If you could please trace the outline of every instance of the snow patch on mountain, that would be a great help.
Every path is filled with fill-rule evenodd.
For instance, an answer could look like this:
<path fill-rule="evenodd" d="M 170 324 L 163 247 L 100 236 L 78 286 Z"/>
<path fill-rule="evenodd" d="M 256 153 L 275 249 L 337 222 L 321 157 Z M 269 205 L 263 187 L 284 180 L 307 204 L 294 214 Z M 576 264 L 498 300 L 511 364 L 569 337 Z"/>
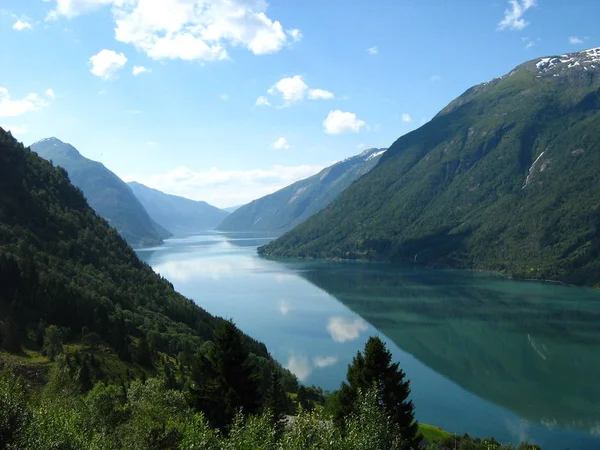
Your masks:
<path fill-rule="evenodd" d="M 368 161 L 378 157 L 384 153 L 388 149 L 382 149 L 384 150 L 377 151 L 369 155 L 365 160 L 366 161 Z"/>
<path fill-rule="evenodd" d="M 595 69 L 596 67 L 595 63 L 600 63 L 600 47 L 591 49 L 576 53 L 565 54 L 554 57 L 546 57 L 541 59 L 536 63 L 536 67 L 538 70 L 538 75 L 543 75 L 555 69 L 562 69 L 566 67 L 568 69 L 574 68 L 579 66 L 586 70 L 589 68 Z"/>

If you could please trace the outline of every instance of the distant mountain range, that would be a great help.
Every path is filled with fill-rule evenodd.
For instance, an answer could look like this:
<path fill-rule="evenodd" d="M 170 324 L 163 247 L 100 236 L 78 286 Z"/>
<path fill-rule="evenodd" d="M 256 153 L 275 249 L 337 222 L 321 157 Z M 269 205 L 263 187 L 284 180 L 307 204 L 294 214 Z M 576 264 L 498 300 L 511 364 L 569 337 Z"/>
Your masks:
<path fill-rule="evenodd" d="M 506 75 L 469 89 L 422 127 L 399 138 L 389 149 L 375 168 L 343 192 L 335 202 L 288 233 L 259 250 L 264 255 L 400 261 L 416 264 L 492 270 L 524 278 L 559 280 L 570 283 L 600 285 L 600 48 L 581 52 L 540 58 L 522 64 Z"/>
<path fill-rule="evenodd" d="M 152 219 L 175 235 L 191 233 L 204 230 L 212 230 L 225 218 L 230 214 L 203 201 L 196 201 L 181 197 L 164 193 L 136 182 L 130 182 L 128 185 L 144 207 Z"/>
<path fill-rule="evenodd" d="M 330 204 L 335 199 L 356 180 L 371 170 L 377 163 L 387 149 L 370 148 L 357 155 L 346 159 L 324 169 L 316 175 L 297 182 L 274 193 L 253 201 L 237 209 L 216 228 L 221 231 L 257 231 L 284 232 L 290 230 Z"/>
<path fill-rule="evenodd" d="M 134 246 L 144 246 L 161 244 L 164 238 L 171 236 L 171 233 L 155 222 L 151 218 L 129 186 L 116 175 L 99 162 L 93 161 L 82 156 L 76 148 L 53 137 L 36 142 L 30 148 L 42 157 L 65 169 L 72 183 L 81 189 L 91 207 L 114 227 L 128 243 Z"/>

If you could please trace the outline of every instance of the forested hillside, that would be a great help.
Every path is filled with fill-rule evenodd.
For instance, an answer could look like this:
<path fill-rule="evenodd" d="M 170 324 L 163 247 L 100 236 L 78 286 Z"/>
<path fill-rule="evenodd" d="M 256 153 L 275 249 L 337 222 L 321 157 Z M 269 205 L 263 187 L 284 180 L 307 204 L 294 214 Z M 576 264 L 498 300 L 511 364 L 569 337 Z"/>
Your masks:
<path fill-rule="evenodd" d="M 169 237 L 170 233 L 152 219 L 126 183 L 100 163 L 86 158 L 74 147 L 55 138 L 48 138 L 32 144 L 31 149 L 42 157 L 67 170 L 71 182 L 81 189 L 89 204 L 98 214 L 103 217 L 133 246 L 144 246 L 160 244 L 164 238 Z"/>
<path fill-rule="evenodd" d="M 40 350 L 51 326 L 52 338 L 63 342 L 78 342 L 85 338 L 100 342 L 112 350 L 121 361 L 138 363 L 142 367 L 154 368 L 162 355 L 179 358 L 181 375 L 189 371 L 192 359 L 212 338 L 215 329 L 224 320 L 212 316 L 192 301 L 175 292 L 171 284 L 138 259 L 133 250 L 106 221 L 98 216 L 88 205 L 81 191 L 70 183 L 65 169 L 54 166 L 17 142 L 10 134 L 0 128 L 0 309 L 0 347 L 18 353 L 24 348 Z M 243 345 L 266 365 L 273 365 L 264 345 L 246 336 Z"/>
<path fill-rule="evenodd" d="M 445 108 L 427 124 L 397 140 L 384 155 L 376 168 L 355 183 L 327 208 L 290 232 L 260 250 L 265 255 L 403 261 L 418 264 L 499 271 L 516 277 L 558 280 L 570 283 L 596 285 L 600 283 L 600 219 L 600 48 L 582 52 L 533 60 L 523 64 L 505 76 L 471 88 Z"/>

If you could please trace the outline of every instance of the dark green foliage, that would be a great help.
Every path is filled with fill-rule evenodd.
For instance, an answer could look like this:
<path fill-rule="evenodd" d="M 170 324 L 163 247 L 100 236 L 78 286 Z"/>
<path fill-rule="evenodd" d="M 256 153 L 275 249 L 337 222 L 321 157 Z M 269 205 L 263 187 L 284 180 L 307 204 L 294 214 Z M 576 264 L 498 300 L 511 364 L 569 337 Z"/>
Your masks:
<path fill-rule="evenodd" d="M 195 404 L 198 409 L 205 411 L 210 421 L 218 428 L 223 428 L 231 422 L 236 413 L 240 408 L 247 414 L 254 414 L 260 408 L 259 389 L 259 378 L 256 370 L 250 359 L 248 351 L 243 345 L 240 332 L 230 320 L 222 324 L 214 333 L 214 344 L 210 349 L 207 356 L 198 355 L 193 376 L 195 386 L 191 389 Z"/>
<path fill-rule="evenodd" d="M 498 271 L 517 277 L 556 280 L 570 283 L 595 285 L 600 282 L 600 224 L 597 207 L 600 198 L 600 68 L 560 65 L 548 72 L 539 74 L 536 60 L 522 65 L 506 76 L 470 89 L 422 127 L 399 138 L 382 157 L 378 166 L 351 186 L 330 206 L 279 239 L 259 250 L 264 255 L 361 259 Z M 585 55 L 569 55 L 584 60 Z"/>
<path fill-rule="evenodd" d="M 385 410 L 379 405 L 377 387 L 358 392 L 356 404 L 347 419 L 344 429 L 339 428 L 319 407 L 310 412 L 300 409 L 295 417 L 278 431 L 269 414 L 249 415 L 238 412 L 226 433 L 213 429 L 203 413 L 196 413 L 187 406 L 182 391 L 168 389 L 159 378 L 151 378 L 144 382 L 134 381 L 128 387 L 98 383 L 86 394 L 82 394 L 64 356 L 60 356 L 50 375 L 51 383 L 43 389 L 42 395 L 32 396 L 23 382 L 12 374 L 5 371 L 0 377 L 0 441 L 6 448 L 23 450 L 88 449 L 100 450 L 124 449 L 243 450 L 389 450 L 406 448 L 396 425 L 387 419 Z M 459 448 L 465 450 L 514 450 L 514 446 L 502 446 L 493 440 L 472 439 L 467 436 L 459 436 L 431 445 L 429 449 Z M 522 444 L 517 450 L 539 450 L 538 447 Z M 59 388 L 61 382 L 65 389 Z"/>
<path fill-rule="evenodd" d="M 274 368 L 271 372 L 269 387 L 266 392 L 263 399 L 263 409 L 270 417 L 273 423 L 278 426 L 281 424 L 286 412 L 288 412 L 290 408 L 289 399 L 287 394 L 284 390 L 281 374 L 278 369 Z"/>
<path fill-rule="evenodd" d="M 466 450 L 542 450 L 539 446 L 526 443 L 522 443 L 517 446 L 509 445 L 504 445 L 492 438 L 490 439 L 485 439 L 473 438 L 466 434 L 461 436 L 459 435 L 452 436 L 442 440 L 427 447 L 427 450 L 443 450 L 447 449 Z"/>
<path fill-rule="evenodd" d="M 142 205 L 134 195 L 129 186 L 99 162 L 89 160 L 81 155 L 74 147 L 55 138 L 49 138 L 37 142 L 31 146 L 31 150 L 58 166 L 62 167 L 68 172 L 71 182 L 76 186 L 81 189 L 91 207 L 95 210 L 97 214 L 103 217 L 132 245 L 156 245 L 161 243 L 162 239 L 171 236 L 166 230 L 154 223 Z"/>
<path fill-rule="evenodd" d="M 82 192 L 71 185 L 64 169 L 55 167 L 15 141 L 10 134 L 0 128 L 0 337 L 3 348 L 16 352 L 25 341 L 27 327 L 34 331 L 35 339 L 45 341 L 40 335 L 43 324 L 58 327 L 66 340 L 78 338 L 78 333 L 65 334 L 62 330 L 86 330 L 84 334 L 93 333 L 116 350 L 125 361 L 130 357 L 130 346 L 145 339 L 152 342 L 151 352 L 162 352 L 175 356 L 183 342 L 195 352 L 205 340 L 212 338 L 213 329 L 223 320 L 212 316 L 194 303 L 175 292 L 171 283 L 153 272 L 149 266 L 139 260 L 134 252 L 116 232 L 88 206 Z M 244 344 L 251 352 L 268 359 L 268 354 L 264 345 L 244 336 Z M 54 330 L 45 350 L 52 356 L 61 350 Z M 146 365 L 150 360 L 143 355 L 142 359 Z"/>
<path fill-rule="evenodd" d="M 365 346 L 364 354 L 359 352 L 348 367 L 347 376 L 347 382 L 343 382 L 340 390 L 338 408 L 333 418 L 339 423 L 347 422 L 348 418 L 360 413 L 356 410 L 356 404 L 361 404 L 360 397 L 360 392 L 366 395 L 375 386 L 376 404 L 382 406 L 391 423 L 395 425 L 402 438 L 403 444 L 400 448 L 412 448 L 417 446 L 420 439 L 418 435 L 418 425 L 414 418 L 414 407 L 412 402 L 409 398 L 410 392 L 409 381 L 405 379 L 405 374 L 398 363 L 392 363 L 392 356 L 381 339 L 377 337 L 370 337 Z"/>
<path fill-rule="evenodd" d="M 202 201 L 196 201 L 181 197 L 167 194 L 148 187 L 136 182 L 127 183 L 137 198 L 153 220 L 174 234 L 189 233 L 205 230 L 213 230 L 229 213 Z"/>
<path fill-rule="evenodd" d="M 327 398 L 322 389 L 316 386 L 311 386 L 307 387 L 303 386 L 300 386 L 297 391 L 297 400 L 299 405 L 305 410 L 309 411 L 313 410 L 317 406 L 325 406 L 326 402 L 327 401 L 335 396 L 335 394 L 330 394 Z"/>
<path fill-rule="evenodd" d="M 50 325 L 45 330 L 43 342 L 42 353 L 50 358 L 50 360 L 54 360 L 56 356 L 57 356 L 63 352 L 63 337 L 61 331 L 54 325 Z"/>
<path fill-rule="evenodd" d="M 349 186 L 360 177 L 371 170 L 376 165 L 385 149 L 368 149 L 358 155 L 337 163 L 324 169 L 317 174 L 304 180 L 299 181 L 274 193 L 253 201 L 246 205 L 240 207 L 227 217 L 223 221 L 216 229 L 224 231 L 260 231 L 281 232 L 289 230 L 301 223 L 331 203 Z"/>
<path fill-rule="evenodd" d="M 0 374 L 0 446 L 10 446 L 14 440 L 22 431 L 29 419 L 30 412 L 27 393 L 25 387 L 24 381 L 7 370 L 3 370 Z"/>

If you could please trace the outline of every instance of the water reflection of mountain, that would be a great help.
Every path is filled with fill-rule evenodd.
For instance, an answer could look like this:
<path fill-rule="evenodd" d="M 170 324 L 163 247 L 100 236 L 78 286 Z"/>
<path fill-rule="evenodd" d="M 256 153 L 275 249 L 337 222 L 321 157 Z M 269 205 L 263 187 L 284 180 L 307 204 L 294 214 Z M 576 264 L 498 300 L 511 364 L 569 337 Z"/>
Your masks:
<path fill-rule="evenodd" d="M 331 294 L 387 336 L 400 348 L 410 353 L 426 365 L 477 395 L 511 410 L 527 420 L 548 425 L 592 430 L 600 425 L 600 358 L 597 353 L 600 348 L 600 296 L 596 291 L 548 284 L 509 281 L 499 277 L 466 272 L 448 271 L 426 271 L 389 265 L 338 263 L 308 264 L 301 276 Z"/>
<path fill-rule="evenodd" d="M 273 233 L 257 232 L 219 232 L 220 236 L 224 237 L 227 242 L 235 246 L 248 247 L 259 247 L 267 244 L 277 237 L 279 236 Z"/>

